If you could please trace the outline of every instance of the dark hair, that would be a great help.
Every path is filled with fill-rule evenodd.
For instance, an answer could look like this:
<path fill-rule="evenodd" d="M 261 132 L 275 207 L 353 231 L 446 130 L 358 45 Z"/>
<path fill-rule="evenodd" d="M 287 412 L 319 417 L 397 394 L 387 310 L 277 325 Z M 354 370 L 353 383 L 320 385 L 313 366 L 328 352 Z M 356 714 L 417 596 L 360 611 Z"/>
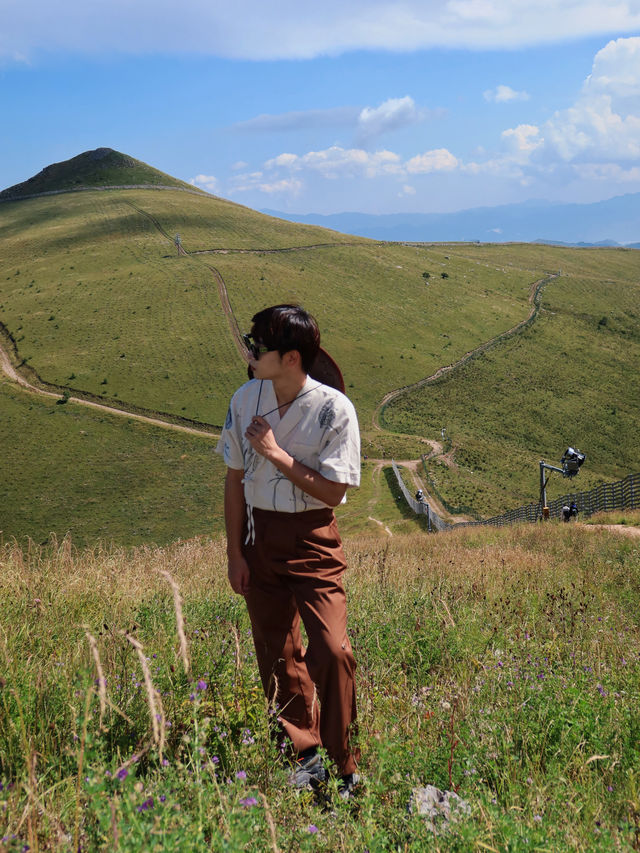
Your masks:
<path fill-rule="evenodd" d="M 280 355 L 293 350 L 300 352 L 303 371 L 309 373 L 316 357 L 320 346 L 320 333 L 315 319 L 299 305 L 285 305 L 271 306 L 257 313 L 252 319 L 251 335 L 254 341 L 260 342 L 271 349 L 278 351 Z"/>

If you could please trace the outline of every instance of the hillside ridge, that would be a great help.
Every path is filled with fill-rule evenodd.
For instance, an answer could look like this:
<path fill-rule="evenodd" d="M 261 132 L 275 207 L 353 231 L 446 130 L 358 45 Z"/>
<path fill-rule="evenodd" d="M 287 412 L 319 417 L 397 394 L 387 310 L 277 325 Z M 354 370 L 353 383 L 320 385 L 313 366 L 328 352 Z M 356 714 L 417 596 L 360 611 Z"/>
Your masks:
<path fill-rule="evenodd" d="M 102 147 L 84 152 L 70 159 L 46 166 L 38 173 L 25 181 L 10 187 L 0 192 L 0 201 L 14 201 L 42 195 L 86 189 L 127 188 L 183 189 L 200 195 L 209 195 L 204 191 L 180 180 L 128 155 L 107 147 Z"/>

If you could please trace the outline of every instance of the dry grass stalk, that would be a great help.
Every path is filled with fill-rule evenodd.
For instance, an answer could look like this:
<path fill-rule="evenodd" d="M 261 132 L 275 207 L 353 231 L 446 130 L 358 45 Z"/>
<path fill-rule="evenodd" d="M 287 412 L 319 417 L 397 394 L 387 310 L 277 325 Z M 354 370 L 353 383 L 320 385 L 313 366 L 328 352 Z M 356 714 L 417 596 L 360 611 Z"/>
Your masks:
<path fill-rule="evenodd" d="M 104 676 L 96 640 L 90 632 L 86 630 L 86 636 L 88 640 L 94 660 L 98 677 L 98 691 L 100 703 L 100 713 L 99 726 L 101 730 L 104 730 L 103 723 L 104 716 L 106 712 L 107 699 L 106 692 L 106 680 Z"/>
<path fill-rule="evenodd" d="M 443 606 L 445 610 L 449 620 L 450 627 L 455 627 L 455 622 L 447 605 L 444 599 L 440 598 L 440 602 Z"/>
<path fill-rule="evenodd" d="M 153 740 L 159 751 L 160 755 L 162 755 L 165 739 L 165 719 L 160 695 L 154 686 L 142 644 L 136 639 L 126 632 L 123 632 L 125 637 L 135 648 L 139 658 L 143 674 L 148 701 L 153 733 Z"/>
<path fill-rule="evenodd" d="M 271 838 L 271 844 L 273 853 L 281 853 L 279 846 L 278 848 L 276 829 L 272 814 L 266 796 L 260 790 L 259 795 L 263 803 L 266 818 Z"/>
<path fill-rule="evenodd" d="M 177 628 L 180 645 L 180 652 L 183 663 L 185 674 L 189 677 L 191 672 L 186 635 L 184 625 L 184 620 L 182 608 L 182 599 L 178 585 L 168 571 L 164 570 L 158 570 L 160 574 L 168 581 L 172 588 L 173 592 Z"/>
<path fill-rule="evenodd" d="M 235 641 L 235 681 L 237 686 L 239 682 L 241 670 L 241 650 L 239 634 L 236 626 L 230 623 L 230 627 Z M 235 693 L 236 701 L 236 710 L 240 710 L 239 690 L 236 689 Z"/>

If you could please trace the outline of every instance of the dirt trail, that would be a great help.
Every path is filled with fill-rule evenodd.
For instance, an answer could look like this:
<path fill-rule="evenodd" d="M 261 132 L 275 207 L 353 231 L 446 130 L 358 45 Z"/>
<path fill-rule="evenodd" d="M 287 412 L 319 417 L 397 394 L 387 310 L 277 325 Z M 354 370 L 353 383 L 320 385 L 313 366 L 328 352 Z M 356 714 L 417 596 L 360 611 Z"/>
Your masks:
<path fill-rule="evenodd" d="M 219 433 L 209 430 L 177 424 L 157 417 L 148 416 L 133 412 L 126 409 L 98 403 L 75 396 L 69 396 L 66 401 L 118 416 L 127 418 L 189 434 L 218 439 L 220 437 Z M 0 339 L 0 368 L 10 381 L 15 382 L 28 392 L 59 400 L 64 399 L 64 395 L 39 388 L 28 381 L 20 375 L 12 363 Z"/>

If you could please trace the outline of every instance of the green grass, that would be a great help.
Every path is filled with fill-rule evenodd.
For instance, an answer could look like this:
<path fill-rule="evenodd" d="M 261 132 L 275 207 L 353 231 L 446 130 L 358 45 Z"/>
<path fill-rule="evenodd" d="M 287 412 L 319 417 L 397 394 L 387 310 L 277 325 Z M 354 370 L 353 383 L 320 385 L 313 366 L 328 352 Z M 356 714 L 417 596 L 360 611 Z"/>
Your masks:
<path fill-rule="evenodd" d="M 567 445 L 575 445 L 588 455 L 578 479 L 569 483 L 552 474 L 548 491 L 549 499 L 573 490 L 587 490 L 599 482 L 617 480 L 640 467 L 637 431 L 640 355 L 640 287 L 634 266 L 620 265 L 620 261 L 636 260 L 636 255 L 603 252 L 599 279 L 575 273 L 546 285 L 539 319 L 523 333 L 478 357 L 445 378 L 392 402 L 383 412 L 383 424 L 390 429 L 438 438 L 443 425 L 454 446 L 456 467 L 449 468 L 433 460 L 429 463 L 441 493 L 452 504 L 470 504 L 485 516 L 537 500 L 539 459 L 556 464 Z M 592 262 L 595 253 L 586 253 L 585 260 Z"/>
<path fill-rule="evenodd" d="M 326 346 L 339 362 L 360 419 L 363 453 L 372 459 L 416 458 L 445 425 L 456 449 L 457 468 L 433 471 L 448 504 L 469 506 L 482 515 L 492 515 L 536 498 L 538 458 L 555 461 L 570 442 L 588 453 L 579 487 L 628 474 L 638 463 L 634 433 L 638 394 L 637 253 L 625 250 L 576 250 L 530 245 L 486 246 L 467 244 L 408 246 L 378 243 L 317 228 L 279 221 L 221 199 L 168 190 L 82 192 L 0 204 L 0 321 L 16 341 L 19 361 L 46 382 L 120 405 L 216 425 L 222 424 L 230 395 L 246 376 L 223 314 L 211 265 L 222 273 L 240 327 L 248 328 L 252 314 L 266 305 L 287 300 L 300 301 L 318 317 Z M 545 286 L 542 314 L 532 327 L 451 375 L 446 381 L 400 398 L 383 412 L 386 433 L 372 428 L 373 414 L 386 392 L 415 383 L 526 318 L 532 283 L 560 269 L 563 277 Z M 2 454 L 39 458 L 43 435 L 30 428 L 17 433 L 2 430 Z M 73 529 L 86 542 L 97 528 L 123 542 L 123 527 L 91 522 Z M 173 526 L 173 531 L 202 529 L 196 503 Z M 127 477 L 142 482 L 147 475 L 142 453 L 129 455 Z M 3 520 L 5 535 L 26 535 L 30 524 L 26 515 Z M 228 253 L 177 257 L 172 239 L 178 232 L 188 252 L 222 249 Z M 129 505 L 131 528 L 155 537 L 142 515 Z M 34 499 L 32 536 L 46 538 Z M 46 516 L 57 532 L 65 527 L 63 503 L 57 516 Z M 64 468 L 50 470 L 50 488 L 55 491 Z M 550 498 L 566 487 L 552 476 Z M 27 484 L 22 493 L 30 499 L 37 491 Z M 573 362 L 567 378 L 563 352 Z M 107 501 L 104 518 L 115 517 Z"/>
<path fill-rule="evenodd" d="M 60 541 L 68 532 L 77 545 L 89 545 L 97 541 L 120 544 L 164 543 L 222 531 L 222 481 L 225 465 L 214 451 L 215 440 L 171 431 L 129 419 L 97 413 L 74 403 L 61 404 L 24 392 L 0 381 L 0 445 L 4 448 L 2 481 L 0 485 L 0 535 L 6 541 L 15 536 L 22 545 L 27 538 L 45 543 L 53 532 Z"/>
<path fill-rule="evenodd" d="M 637 850 L 640 814 L 640 646 L 638 642 L 640 578 L 638 551 L 629 539 L 604 532 L 596 536 L 577 525 L 550 524 L 501 530 L 476 528 L 435 536 L 358 537 L 347 541 L 350 632 L 356 658 L 363 787 L 351 805 L 337 801 L 326 811 L 286 786 L 288 764 L 279 756 L 261 691 L 244 603 L 227 588 L 223 542 L 192 541 L 161 549 L 75 551 L 68 542 L 44 549 L 0 549 L 0 600 L 4 628 L 0 636 L 0 836 L 6 849 L 216 850 L 396 851 L 401 850 Z M 434 837 L 423 819 L 407 810 L 414 788 L 428 784 L 458 792 L 471 808 L 447 835 Z M 178 643 L 172 591 L 161 571 L 170 571 L 182 593 L 190 674 L 185 673 Z M 141 659 L 125 632 L 139 643 L 150 681 L 145 688 Z M 165 726 L 162 747 L 154 740 L 152 720 Z M 152 684 L 159 719 L 151 716 L 148 698 Z M 104 705 L 100 699 L 100 677 L 104 677 Z"/>

